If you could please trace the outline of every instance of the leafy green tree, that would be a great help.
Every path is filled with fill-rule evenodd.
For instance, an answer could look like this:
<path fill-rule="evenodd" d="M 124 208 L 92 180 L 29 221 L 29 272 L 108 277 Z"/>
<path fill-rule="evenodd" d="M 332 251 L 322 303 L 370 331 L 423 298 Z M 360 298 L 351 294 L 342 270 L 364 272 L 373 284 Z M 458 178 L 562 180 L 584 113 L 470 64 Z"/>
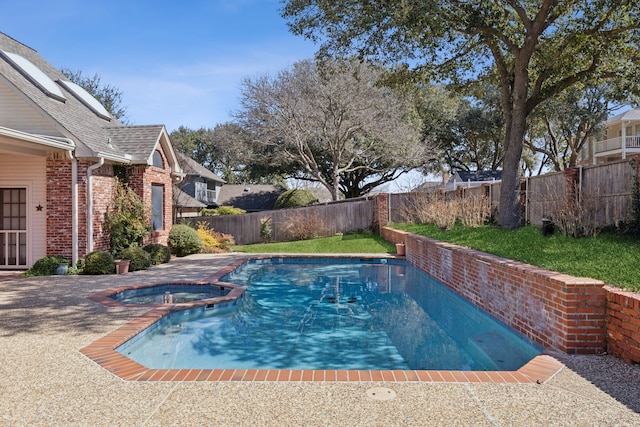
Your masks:
<path fill-rule="evenodd" d="M 527 119 L 537 106 L 576 84 L 590 85 L 610 79 L 624 81 L 617 87 L 635 93 L 640 92 L 638 47 L 640 43 L 640 0 L 576 0 L 570 1 L 548 0 L 490 0 L 473 2 L 454 0 L 409 0 L 400 2 L 384 0 L 356 0 L 332 2 L 323 0 L 286 0 L 282 13 L 293 32 L 321 43 L 320 54 L 352 54 L 355 50 L 360 57 L 410 64 L 415 71 L 445 79 L 459 85 L 492 77 L 498 80 L 504 123 L 504 145 L 505 149 L 498 221 L 504 227 L 517 227 L 520 223 L 520 165 L 527 126 Z"/>
<path fill-rule="evenodd" d="M 436 162 L 450 170 L 496 170 L 502 167 L 504 152 L 503 144 L 504 124 L 499 101 L 499 93 L 488 86 L 478 97 L 466 97 L 459 100 L 457 110 L 449 117 L 434 132 L 437 136 L 437 143 L 441 156 L 437 158 Z"/>
<path fill-rule="evenodd" d="M 229 184 L 283 184 L 284 179 L 278 170 L 266 170 L 259 160 L 262 156 L 254 151 L 255 147 L 250 144 L 250 135 L 238 123 L 229 122 L 216 125 L 213 129 L 205 128 L 194 130 L 182 126 L 170 134 L 171 141 L 178 150 L 221 177 Z"/>
<path fill-rule="evenodd" d="M 273 77 L 267 76 L 243 80 L 241 98 L 242 108 L 238 115 L 244 128 L 253 134 L 253 143 L 260 147 L 254 150 L 263 154 L 263 163 L 290 171 L 292 177 L 320 183 L 330 192 L 333 200 L 338 200 L 341 196 L 356 197 L 373 188 L 423 164 L 426 150 L 420 142 L 417 123 L 412 123 L 408 100 L 400 93 L 380 84 L 385 70 L 354 60 L 333 60 L 324 62 L 302 61 Z"/>
<path fill-rule="evenodd" d="M 612 112 L 620 108 L 620 104 L 609 101 L 613 98 L 608 87 L 604 86 L 586 88 L 572 87 L 558 96 L 543 103 L 535 110 L 531 116 L 529 133 L 525 141 L 527 149 L 543 155 L 540 168 L 550 168 L 555 171 L 560 171 L 566 168 L 576 166 L 580 154 L 588 145 L 589 139 L 593 136 L 597 136 L 604 131 L 604 123 Z"/>
<path fill-rule="evenodd" d="M 130 123 L 126 113 L 126 108 L 123 104 L 123 95 L 120 89 L 115 86 L 108 84 L 102 84 L 100 76 L 97 74 L 91 77 L 85 75 L 79 70 L 75 71 L 63 67 L 60 71 L 72 82 L 80 86 L 100 102 L 113 117 L 125 125 Z"/>

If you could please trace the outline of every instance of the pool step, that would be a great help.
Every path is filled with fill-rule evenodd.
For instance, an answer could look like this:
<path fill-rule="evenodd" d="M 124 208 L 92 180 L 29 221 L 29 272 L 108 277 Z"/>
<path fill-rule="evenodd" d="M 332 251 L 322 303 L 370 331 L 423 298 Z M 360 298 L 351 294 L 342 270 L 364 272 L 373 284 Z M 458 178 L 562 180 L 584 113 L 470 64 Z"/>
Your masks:
<path fill-rule="evenodd" d="M 479 355 L 490 365 L 489 369 L 504 370 L 512 370 L 520 368 L 522 357 L 522 353 L 520 349 L 501 334 L 495 331 L 490 331 L 473 336 L 469 338 L 469 350 L 475 355 Z"/>

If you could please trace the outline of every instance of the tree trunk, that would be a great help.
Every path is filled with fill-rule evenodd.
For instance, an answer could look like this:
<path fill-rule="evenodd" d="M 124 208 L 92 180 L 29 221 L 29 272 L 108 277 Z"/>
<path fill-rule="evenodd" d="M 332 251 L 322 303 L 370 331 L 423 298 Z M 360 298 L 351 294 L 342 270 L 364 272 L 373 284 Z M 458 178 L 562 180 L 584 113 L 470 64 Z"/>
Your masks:
<path fill-rule="evenodd" d="M 505 107 L 510 109 L 508 116 L 511 120 L 506 120 L 505 139 L 505 152 L 504 156 L 498 220 L 499 225 L 504 228 L 516 228 L 520 226 L 520 164 L 526 130 L 527 111 L 526 106 L 528 73 L 525 66 L 520 66 L 520 73 L 516 72 L 512 94 L 512 101 Z"/>

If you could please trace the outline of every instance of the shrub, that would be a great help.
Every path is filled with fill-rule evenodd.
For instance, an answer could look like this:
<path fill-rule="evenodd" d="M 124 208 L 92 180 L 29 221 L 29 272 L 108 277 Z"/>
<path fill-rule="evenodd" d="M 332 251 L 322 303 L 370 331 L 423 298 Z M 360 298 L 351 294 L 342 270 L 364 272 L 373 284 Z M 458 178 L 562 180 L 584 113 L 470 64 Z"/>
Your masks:
<path fill-rule="evenodd" d="M 231 206 L 221 206 L 215 209 L 205 208 L 201 210 L 201 216 L 212 216 L 233 215 L 243 214 L 247 212 L 242 209 Z"/>
<path fill-rule="evenodd" d="M 213 253 L 230 252 L 230 246 L 234 244 L 233 236 L 227 234 L 215 232 L 206 222 L 202 221 L 198 223 L 197 232 L 202 240 L 204 253 Z"/>
<path fill-rule="evenodd" d="M 143 202 L 135 192 L 120 180 L 116 180 L 112 202 L 105 216 L 105 229 L 109 233 L 110 239 L 111 253 L 116 254 L 135 243 L 141 243 L 143 238 L 148 234 L 151 229 L 151 225 L 148 212 Z"/>
<path fill-rule="evenodd" d="M 168 241 L 169 247 L 172 253 L 180 257 L 202 252 L 203 246 L 202 240 L 197 231 L 185 224 L 178 224 L 173 226 L 169 234 Z"/>
<path fill-rule="evenodd" d="M 129 269 L 131 272 L 135 271 L 144 270 L 150 267 L 152 263 L 150 254 L 139 247 L 134 245 L 128 248 L 122 250 L 118 256 L 122 259 L 126 259 L 130 260 Z"/>
<path fill-rule="evenodd" d="M 150 254 L 152 264 L 156 265 L 169 262 L 171 255 L 169 248 L 167 246 L 160 244 L 149 244 L 141 248 L 145 251 Z"/>
<path fill-rule="evenodd" d="M 262 239 L 264 242 L 268 242 L 271 240 L 272 236 L 272 226 L 271 228 L 272 218 L 270 217 L 260 218 L 260 235 Z"/>
<path fill-rule="evenodd" d="M 276 201 L 274 209 L 279 209 L 308 206 L 319 203 L 317 196 L 311 190 L 292 189 L 294 190 L 288 190 L 281 194 Z"/>
<path fill-rule="evenodd" d="M 71 264 L 68 260 L 62 256 L 50 256 L 42 258 L 36 261 L 32 267 L 24 274 L 27 276 L 46 276 L 55 274 L 57 268 L 60 263 L 64 263 Z"/>
<path fill-rule="evenodd" d="M 296 211 L 291 215 L 289 217 L 287 223 L 282 225 L 282 232 L 286 240 L 305 240 L 320 237 L 326 234 L 326 227 L 323 219 L 319 213 L 315 211 L 302 210 L 304 211 Z"/>
<path fill-rule="evenodd" d="M 114 257 L 108 251 L 94 251 L 86 255 L 83 271 L 84 274 L 96 275 L 103 274 L 111 274 L 115 273 Z"/>

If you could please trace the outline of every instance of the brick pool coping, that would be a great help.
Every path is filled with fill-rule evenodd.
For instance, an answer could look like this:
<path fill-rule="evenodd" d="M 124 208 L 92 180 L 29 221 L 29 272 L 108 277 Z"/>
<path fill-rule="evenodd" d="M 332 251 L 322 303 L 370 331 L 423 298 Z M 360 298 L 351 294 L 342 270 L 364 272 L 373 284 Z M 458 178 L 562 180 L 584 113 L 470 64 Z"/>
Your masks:
<path fill-rule="evenodd" d="M 145 307 L 139 304 L 124 304 L 110 297 L 115 294 L 127 289 L 134 289 L 162 285 L 214 285 L 232 289 L 226 296 L 187 303 L 175 304 L 149 304 L 150 310 L 142 315 L 80 350 L 85 356 L 124 381 L 266 381 L 289 382 L 424 382 L 455 383 L 462 382 L 485 383 L 542 383 L 551 378 L 565 366 L 546 351 L 537 356 L 516 371 L 462 371 L 440 370 L 291 370 L 259 369 L 150 369 L 114 350 L 174 310 L 212 304 L 227 303 L 240 297 L 246 287 L 223 282 L 219 280 L 247 260 L 242 260 L 221 269 L 215 274 L 202 281 L 192 282 L 165 282 L 157 284 L 141 284 L 111 288 L 93 295 L 88 299 L 110 307 Z M 271 258 L 275 256 L 260 256 L 247 259 L 260 259 Z M 278 255 L 276 257 L 313 257 L 303 255 L 290 256 Z M 381 258 L 379 257 L 365 257 L 360 256 L 356 258 Z"/>

